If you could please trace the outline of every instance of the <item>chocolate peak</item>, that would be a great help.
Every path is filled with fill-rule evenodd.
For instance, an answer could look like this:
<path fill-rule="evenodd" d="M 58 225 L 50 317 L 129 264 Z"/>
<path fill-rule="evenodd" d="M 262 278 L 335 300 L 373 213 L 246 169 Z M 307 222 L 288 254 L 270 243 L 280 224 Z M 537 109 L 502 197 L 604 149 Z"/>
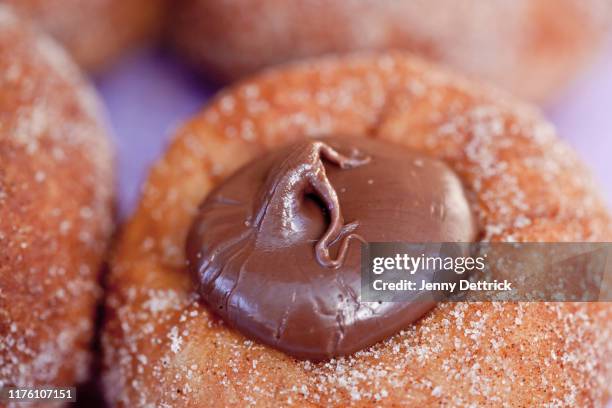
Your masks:
<path fill-rule="evenodd" d="M 317 261 L 322 266 L 328 268 L 337 268 L 342 265 L 351 239 L 364 240 L 359 235 L 352 233 L 358 226 L 358 220 L 344 226 L 344 220 L 337 193 L 328 178 L 323 162 L 324 160 L 343 169 L 349 169 L 367 164 L 371 158 L 361 155 L 358 150 L 353 150 L 350 156 L 343 155 L 333 148 L 321 141 L 306 141 L 295 146 L 286 158 L 277 164 L 270 170 L 268 178 L 261 190 L 261 198 L 256 205 L 254 227 L 259 228 L 265 216 L 270 212 L 277 214 L 287 214 L 289 224 L 297 212 L 297 206 L 303 200 L 314 195 L 322 204 L 329 214 L 330 222 L 324 233 L 314 247 Z M 330 247 L 341 240 L 336 260 L 331 258 Z"/>
<path fill-rule="evenodd" d="M 436 305 L 436 300 L 418 293 L 406 302 L 370 303 L 361 301 L 361 262 L 359 246 L 349 244 L 354 240 L 369 242 L 472 242 L 476 236 L 475 224 L 459 178 L 444 163 L 389 143 L 365 138 L 328 138 L 323 140 L 303 141 L 268 153 L 249 163 L 218 186 L 203 202 L 189 232 L 186 249 L 189 268 L 202 299 L 230 325 L 247 335 L 296 357 L 317 360 L 353 353 L 386 338 L 407 327 Z"/>

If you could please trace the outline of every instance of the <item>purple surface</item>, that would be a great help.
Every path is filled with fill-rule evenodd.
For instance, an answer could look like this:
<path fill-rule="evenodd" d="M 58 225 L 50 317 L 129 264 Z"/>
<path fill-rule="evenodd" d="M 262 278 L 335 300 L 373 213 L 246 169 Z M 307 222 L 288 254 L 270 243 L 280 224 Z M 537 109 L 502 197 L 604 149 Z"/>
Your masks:
<path fill-rule="evenodd" d="M 125 217 L 135 206 L 139 196 L 140 186 L 145 179 L 149 168 L 162 154 L 174 130 L 184 120 L 199 110 L 212 93 L 207 86 L 194 78 L 191 73 L 179 64 L 156 50 L 142 50 L 126 58 L 114 67 L 112 71 L 97 79 L 97 86 L 106 104 L 112 128 L 114 132 L 117 151 L 117 180 L 119 191 L 119 207 L 121 216 Z"/>
<path fill-rule="evenodd" d="M 612 40 L 602 54 L 589 69 L 582 73 L 572 86 L 570 86 L 557 102 L 551 105 L 546 111 L 547 115 L 557 127 L 559 134 L 573 146 L 591 168 L 601 183 L 608 202 L 612 204 Z"/>
<path fill-rule="evenodd" d="M 98 87 L 106 103 L 117 140 L 120 211 L 123 217 L 133 209 L 139 195 L 139 188 L 152 162 L 161 155 L 174 129 L 182 121 L 200 109 L 214 89 L 195 79 L 192 74 L 175 61 L 157 51 L 143 50 L 130 56 L 97 81 Z M 612 87 L 612 43 L 592 66 L 582 74 L 560 99 L 545 110 L 548 117 L 557 125 L 559 132 L 580 154 L 591 167 L 603 185 L 608 202 L 612 202 Z"/>

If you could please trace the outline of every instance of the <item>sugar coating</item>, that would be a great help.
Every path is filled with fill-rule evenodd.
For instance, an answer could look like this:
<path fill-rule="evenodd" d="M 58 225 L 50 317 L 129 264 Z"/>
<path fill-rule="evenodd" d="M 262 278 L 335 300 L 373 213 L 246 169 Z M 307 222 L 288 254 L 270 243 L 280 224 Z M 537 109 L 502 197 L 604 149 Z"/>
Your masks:
<path fill-rule="evenodd" d="M 105 357 L 104 387 L 108 400 L 119 406 L 432 406 L 602 406 L 612 390 L 612 305 L 603 303 L 477 303 L 441 304 L 417 323 L 389 339 L 353 355 L 320 363 L 298 361 L 246 338 L 212 315 L 199 300 L 184 264 L 184 239 L 199 203 L 212 187 L 261 151 L 304 137 L 336 135 L 382 138 L 445 160 L 461 177 L 481 229 L 482 241 L 608 241 L 612 236 L 610 217 L 589 174 L 536 109 L 520 104 L 501 93 L 463 79 L 402 53 L 325 59 L 291 65 L 265 73 L 221 92 L 212 103 L 181 128 L 165 156 L 156 164 L 143 190 L 142 200 L 132 220 L 126 226 L 114 256 L 107 302 L 108 317 L 103 338 Z"/>
<path fill-rule="evenodd" d="M 79 66 L 90 71 L 100 72 L 125 51 L 149 38 L 159 27 L 163 9 L 161 0 L 97 0 L 91 1 L 71 0 L 42 1 L 38 0 L 3 0 L 2 3 L 10 6 L 17 13 L 31 20 L 63 46 Z"/>
<path fill-rule="evenodd" d="M 56 44 L 13 15 L 7 6 L 0 5 L 0 386 L 69 385 L 87 378 L 90 358 L 88 349 L 93 331 L 94 306 L 101 293 L 98 282 L 102 256 L 106 248 L 113 224 L 111 214 L 112 185 L 111 154 L 97 98 L 74 65 Z"/>
<path fill-rule="evenodd" d="M 489 80 L 523 97 L 541 101 L 558 91 L 592 56 L 605 36 L 605 28 L 611 26 L 612 4 L 609 0 L 414 0 L 346 0 L 335 2 L 316 0 L 261 0 L 255 3 L 245 3 L 239 0 L 192 0 L 176 6 L 178 17 L 172 27 L 177 48 L 206 72 L 212 71 L 225 78 L 233 78 L 284 62 L 312 56 L 363 50 L 404 49 L 440 62 L 477 78 Z"/>

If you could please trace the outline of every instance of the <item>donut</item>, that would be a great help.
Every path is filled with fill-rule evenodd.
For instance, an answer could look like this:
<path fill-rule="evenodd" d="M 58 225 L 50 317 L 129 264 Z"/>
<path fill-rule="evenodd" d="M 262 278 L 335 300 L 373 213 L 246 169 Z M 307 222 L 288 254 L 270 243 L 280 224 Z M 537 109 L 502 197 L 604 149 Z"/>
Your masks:
<path fill-rule="evenodd" d="M 379 154 L 369 144 L 386 143 L 389 168 L 397 174 L 392 185 L 402 191 L 402 176 L 415 188 L 413 197 L 437 196 L 435 184 L 443 183 L 465 206 L 445 207 L 456 212 L 436 228 L 422 227 L 424 238 L 503 242 L 604 242 L 612 237 L 612 221 L 589 172 L 537 110 L 508 96 L 402 52 L 332 56 L 276 67 L 219 92 L 212 102 L 180 128 L 164 156 L 152 169 L 138 207 L 122 231 L 111 259 L 103 339 L 103 389 L 111 406 L 603 406 L 611 393 L 612 306 L 605 302 L 441 302 L 388 337 L 383 323 L 372 329 L 379 331 L 356 351 L 337 342 L 320 354 L 309 352 L 330 342 L 304 337 L 285 343 L 284 331 L 276 339 L 259 316 L 271 310 L 269 304 L 286 297 L 277 269 L 287 267 L 285 283 L 295 278 L 294 269 L 314 262 L 333 264 L 342 260 L 341 248 L 335 256 L 326 250 L 334 243 L 349 248 L 348 262 L 361 233 L 367 239 L 377 226 L 366 219 L 358 226 L 352 215 L 373 195 L 343 193 L 342 182 L 371 181 L 359 170 L 374 165 Z M 310 230 L 305 220 L 322 218 L 304 204 L 294 226 L 272 218 L 280 205 L 288 213 L 295 213 L 294 201 L 282 198 L 301 185 L 298 196 L 318 195 L 313 200 L 329 211 L 329 228 Z M 319 329 L 311 311 L 304 311 L 304 321 L 314 322 L 300 328 L 292 316 L 287 323 L 306 336 Z M 280 232 L 283 237 L 253 245 L 251 228 Z M 316 248 L 298 255 L 283 243 L 307 241 Z M 389 234 L 407 234 L 402 222 L 386 223 L 383 232 Z M 250 182 L 274 186 L 254 195 Z M 243 264 L 244 251 L 260 251 L 251 262 Z M 411 222 L 423 216 L 423 207 L 415 207 Z M 237 305 L 253 312 L 234 317 Z M 234 218 L 252 207 L 253 218 Z M 471 211 L 476 231 L 470 233 L 468 215 Z M 401 211 L 405 197 L 392 195 Z M 382 221 L 399 213 L 387 208 Z M 320 295 L 320 309 L 325 309 L 329 299 Z M 295 291 L 294 301 L 303 301 L 303 293 Z M 396 154 L 405 154 L 406 163 L 399 163 Z M 310 180 L 309 189 L 295 180 Z M 222 277 L 208 280 L 210 270 Z M 262 274 L 262 283 L 253 278 L 255 272 Z M 257 264 L 264 259 L 271 271 Z M 344 213 L 334 212 L 338 201 Z M 371 185 L 381 185 L 377 175 Z"/>
<path fill-rule="evenodd" d="M 391 0 L 349 0 L 338 2 L 314 0 L 285 1 L 281 0 L 264 0 L 245 2 L 233 0 L 182 0 L 172 7 L 169 27 L 170 41 L 177 51 L 197 68 L 222 80 L 232 80 L 267 66 L 304 57 L 360 50 L 404 49 L 435 60 L 480 79 L 491 81 L 521 97 L 538 102 L 544 102 L 554 96 L 594 54 L 610 21 L 611 6 L 607 0 L 527 0 L 509 1 L 445 0 L 423 1 Z"/>
<path fill-rule="evenodd" d="M 20 14 L 33 20 L 65 47 L 79 65 L 87 70 L 97 72 L 102 70 L 126 50 L 154 36 L 160 27 L 163 8 L 162 0 L 99 0 L 91 1 L 69 0 L 2 0 L 0 3 L 9 4 Z"/>
<path fill-rule="evenodd" d="M 98 99 L 93 90 L 60 46 L 19 18 L 4 5 L 0 5 L 0 387 L 70 386 L 87 378 L 91 356 L 89 351 L 94 329 L 94 312 L 101 293 L 98 277 L 113 225 L 112 207 L 113 191 L 111 149 Z"/>

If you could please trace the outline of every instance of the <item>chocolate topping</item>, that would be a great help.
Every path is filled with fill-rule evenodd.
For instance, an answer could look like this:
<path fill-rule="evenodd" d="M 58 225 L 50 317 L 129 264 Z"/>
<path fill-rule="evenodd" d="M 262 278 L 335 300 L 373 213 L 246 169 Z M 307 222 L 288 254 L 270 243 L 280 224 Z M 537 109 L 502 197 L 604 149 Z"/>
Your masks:
<path fill-rule="evenodd" d="M 369 303 L 360 301 L 361 271 L 360 242 L 470 242 L 475 239 L 476 229 L 460 180 L 444 163 L 385 142 L 362 138 L 330 138 L 323 140 L 303 141 L 270 153 L 249 163 L 211 192 L 201 206 L 187 240 L 188 263 L 203 300 L 230 324 L 246 334 L 296 357 L 318 360 L 352 353 L 388 337 L 411 324 L 435 305 L 433 297 L 416 294 L 413 301 L 390 303 Z"/>

